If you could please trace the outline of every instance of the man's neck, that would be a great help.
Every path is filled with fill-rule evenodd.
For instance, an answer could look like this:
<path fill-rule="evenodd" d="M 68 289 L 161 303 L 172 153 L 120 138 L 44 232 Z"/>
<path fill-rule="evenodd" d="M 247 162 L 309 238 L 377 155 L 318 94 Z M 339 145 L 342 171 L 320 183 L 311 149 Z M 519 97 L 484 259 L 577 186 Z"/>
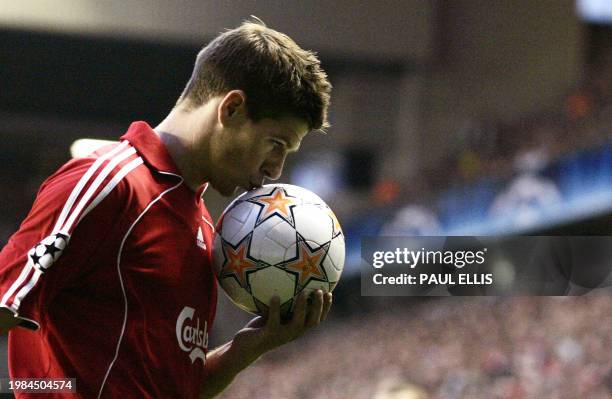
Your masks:
<path fill-rule="evenodd" d="M 178 167 L 187 185 L 196 192 L 210 177 L 203 174 L 206 171 L 210 171 L 209 148 L 209 142 L 214 126 L 216 111 L 216 103 L 209 101 L 208 103 L 195 109 L 187 109 L 179 105 L 172 110 L 168 115 L 154 130 L 159 136 Z"/>
<path fill-rule="evenodd" d="M 197 191 L 202 184 L 194 173 L 194 169 L 192 165 L 192 155 L 188 143 L 186 143 L 178 136 L 169 131 L 159 129 L 159 126 L 154 129 L 165 146 L 167 150 L 179 169 L 179 171 L 185 182 L 192 190 Z"/>

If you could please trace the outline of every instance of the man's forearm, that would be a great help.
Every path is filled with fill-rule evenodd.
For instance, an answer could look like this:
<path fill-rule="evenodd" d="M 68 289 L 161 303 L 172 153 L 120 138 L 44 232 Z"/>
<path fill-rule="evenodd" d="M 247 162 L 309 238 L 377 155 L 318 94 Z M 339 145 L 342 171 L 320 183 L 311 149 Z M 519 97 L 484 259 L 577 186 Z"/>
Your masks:
<path fill-rule="evenodd" d="M 242 329 L 236 333 L 233 340 L 208 353 L 205 368 L 205 377 L 200 394 L 199 399 L 211 398 L 223 391 L 232 381 L 239 372 L 254 362 L 262 355 L 282 345 L 294 340 L 307 330 L 317 325 L 326 318 L 332 303 L 331 293 L 325 293 L 325 300 L 322 290 L 317 290 L 314 295 L 314 299 L 311 305 L 307 304 L 308 292 L 302 291 L 296 300 L 291 320 L 285 324 L 281 324 L 280 307 L 280 300 L 278 296 L 274 296 L 270 301 L 270 305 L 266 320 L 262 317 L 257 317 L 252 320 Z"/>
<path fill-rule="evenodd" d="M 200 392 L 199 399 L 204 399 L 213 398 L 224 390 L 233 380 L 238 373 L 257 360 L 260 356 L 250 357 L 236 349 L 233 340 L 208 353 L 206 358 L 205 373 L 205 378 Z"/>

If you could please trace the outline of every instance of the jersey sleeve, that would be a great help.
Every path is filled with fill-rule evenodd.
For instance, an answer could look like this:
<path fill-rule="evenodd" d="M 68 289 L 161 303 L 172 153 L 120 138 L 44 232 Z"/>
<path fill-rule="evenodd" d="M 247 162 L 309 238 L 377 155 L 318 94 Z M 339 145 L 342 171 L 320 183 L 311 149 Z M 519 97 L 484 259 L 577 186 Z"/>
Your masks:
<path fill-rule="evenodd" d="M 28 215 L 0 253 L 0 307 L 7 308 L 20 320 L 19 325 L 34 330 L 38 329 L 45 318 L 45 309 L 61 290 L 78 284 L 80 278 L 91 270 L 93 262 L 89 261 L 102 244 L 121 228 L 121 215 L 126 213 L 130 197 L 130 187 L 124 177 L 143 161 L 125 141 L 98 158 L 83 158 L 70 161 L 43 183 Z"/>

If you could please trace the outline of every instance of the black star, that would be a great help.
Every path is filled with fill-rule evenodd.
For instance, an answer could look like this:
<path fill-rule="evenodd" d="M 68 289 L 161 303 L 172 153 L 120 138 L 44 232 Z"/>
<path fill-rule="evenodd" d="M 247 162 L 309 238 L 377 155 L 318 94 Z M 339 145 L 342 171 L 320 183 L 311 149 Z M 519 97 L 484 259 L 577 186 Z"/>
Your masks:
<path fill-rule="evenodd" d="M 60 251 L 60 249 L 56 247 L 55 246 L 53 242 L 52 244 L 46 245 L 45 244 L 46 251 L 44 251 L 48 254 L 50 254 L 55 260 L 55 256 L 54 256 L 56 252 Z"/>
<path fill-rule="evenodd" d="M 38 262 L 40 258 L 41 257 L 37 255 L 35 251 L 31 256 L 30 254 L 30 258 L 33 260 L 34 264 L 38 265 Z"/>

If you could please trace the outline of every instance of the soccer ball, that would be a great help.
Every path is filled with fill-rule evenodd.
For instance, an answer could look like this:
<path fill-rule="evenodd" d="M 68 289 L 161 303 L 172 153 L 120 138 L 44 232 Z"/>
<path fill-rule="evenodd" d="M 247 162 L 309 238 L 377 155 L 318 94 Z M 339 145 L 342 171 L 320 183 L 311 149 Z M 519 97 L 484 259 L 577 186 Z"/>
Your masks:
<path fill-rule="evenodd" d="M 289 184 L 270 184 L 243 194 L 234 200 L 226 209 L 219 220 L 213 248 L 213 264 L 218 281 L 225 292 L 236 305 L 251 313 L 265 315 L 272 297 L 277 294 L 280 298 L 282 316 L 287 317 L 291 312 L 295 298 L 303 291 L 312 291 L 320 289 L 324 292 L 331 292 L 338 282 L 344 265 L 345 253 L 344 235 L 335 215 L 320 197 L 306 189 Z"/>

